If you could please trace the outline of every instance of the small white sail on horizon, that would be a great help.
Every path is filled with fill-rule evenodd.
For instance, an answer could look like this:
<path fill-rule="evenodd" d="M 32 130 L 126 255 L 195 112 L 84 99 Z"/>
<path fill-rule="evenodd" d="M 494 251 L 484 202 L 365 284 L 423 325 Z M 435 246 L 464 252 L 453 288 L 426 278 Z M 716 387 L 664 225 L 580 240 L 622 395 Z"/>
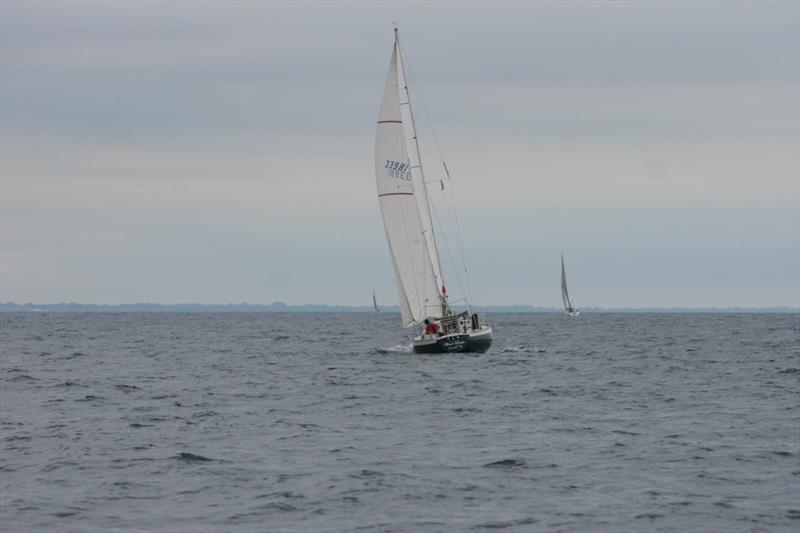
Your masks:
<path fill-rule="evenodd" d="M 380 307 L 378 305 L 376 298 L 376 294 L 374 290 L 373 291 L 372 299 L 373 303 L 374 309 L 376 313 L 380 313 L 381 311 Z"/>
<path fill-rule="evenodd" d="M 566 316 L 577 316 L 580 314 L 580 310 L 574 307 L 570 299 L 567 286 L 563 253 L 562 251 L 561 256 L 561 283 L 562 299 Z"/>

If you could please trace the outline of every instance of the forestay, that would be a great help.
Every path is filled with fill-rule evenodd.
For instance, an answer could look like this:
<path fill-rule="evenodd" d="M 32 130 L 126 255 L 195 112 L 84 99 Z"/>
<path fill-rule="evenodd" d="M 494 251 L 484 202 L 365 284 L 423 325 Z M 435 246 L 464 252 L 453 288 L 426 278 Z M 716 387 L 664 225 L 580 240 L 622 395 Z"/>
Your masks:
<path fill-rule="evenodd" d="M 427 197 L 410 107 L 398 42 L 395 42 L 378 119 L 375 150 L 377 190 L 391 256 L 395 273 L 403 324 L 408 327 L 422 321 L 426 316 L 442 316 L 441 281 L 439 263 L 432 231 Z"/>

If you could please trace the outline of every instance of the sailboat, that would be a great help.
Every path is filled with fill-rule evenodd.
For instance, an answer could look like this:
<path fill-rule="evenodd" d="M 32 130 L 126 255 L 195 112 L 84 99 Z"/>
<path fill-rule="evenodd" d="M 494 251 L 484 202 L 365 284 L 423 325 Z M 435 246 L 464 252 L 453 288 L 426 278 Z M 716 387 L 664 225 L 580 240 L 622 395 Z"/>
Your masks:
<path fill-rule="evenodd" d="M 456 313 L 451 309 L 443 277 L 431 215 L 431 206 L 422 166 L 417 135 L 406 78 L 404 54 L 401 49 L 398 31 L 395 27 L 393 49 L 378 118 L 375 149 L 377 192 L 396 280 L 403 326 L 413 330 L 412 345 L 414 353 L 485 352 L 492 344 L 492 329 L 484 319 L 471 311 L 465 297 L 466 311 Z"/>
<path fill-rule="evenodd" d="M 564 261 L 563 252 L 561 254 L 561 282 L 562 300 L 564 305 L 565 311 L 566 316 L 577 316 L 580 314 L 580 310 L 574 307 L 569 297 L 567 286 L 567 282 L 566 278 Z"/>
<path fill-rule="evenodd" d="M 376 313 L 380 313 L 382 311 L 381 310 L 377 303 L 375 291 L 373 290 L 372 300 L 374 309 Z"/>

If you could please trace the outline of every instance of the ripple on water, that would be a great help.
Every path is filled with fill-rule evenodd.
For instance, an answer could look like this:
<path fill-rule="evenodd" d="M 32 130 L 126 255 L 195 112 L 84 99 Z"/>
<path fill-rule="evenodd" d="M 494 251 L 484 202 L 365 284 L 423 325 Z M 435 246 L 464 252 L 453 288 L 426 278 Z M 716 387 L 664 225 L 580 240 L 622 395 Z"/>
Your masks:
<path fill-rule="evenodd" d="M 484 467 L 489 468 L 507 470 L 512 470 L 525 468 L 528 466 L 524 460 L 512 458 L 507 458 L 488 463 L 483 465 Z"/>
<path fill-rule="evenodd" d="M 183 462 L 192 463 L 196 463 L 211 462 L 216 460 L 199 455 L 187 452 L 182 452 L 173 458 Z"/>
<path fill-rule="evenodd" d="M 1 313 L 0 488 L 4 532 L 28 532 L 145 530 L 250 532 L 255 531 L 622 531 L 742 531 L 798 532 L 798 417 L 800 321 L 794 316 L 676 315 L 587 315 L 577 322 L 545 314 L 494 315 L 496 345 L 488 353 L 468 356 L 416 357 L 396 315 L 168 314 L 21 315 Z"/>

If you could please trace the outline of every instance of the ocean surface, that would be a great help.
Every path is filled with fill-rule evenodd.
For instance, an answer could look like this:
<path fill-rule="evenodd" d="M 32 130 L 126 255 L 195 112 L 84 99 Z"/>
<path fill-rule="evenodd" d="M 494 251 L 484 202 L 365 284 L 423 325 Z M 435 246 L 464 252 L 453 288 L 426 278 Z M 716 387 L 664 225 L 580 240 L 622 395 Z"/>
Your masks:
<path fill-rule="evenodd" d="M 800 315 L 587 314 L 573 320 L 556 314 L 490 314 L 496 342 L 488 354 L 413 355 L 397 314 L 144 314 L 1 313 L 0 376 L 0 530 L 4 532 L 144 532 L 563 531 L 796 532 L 800 530 Z"/>

